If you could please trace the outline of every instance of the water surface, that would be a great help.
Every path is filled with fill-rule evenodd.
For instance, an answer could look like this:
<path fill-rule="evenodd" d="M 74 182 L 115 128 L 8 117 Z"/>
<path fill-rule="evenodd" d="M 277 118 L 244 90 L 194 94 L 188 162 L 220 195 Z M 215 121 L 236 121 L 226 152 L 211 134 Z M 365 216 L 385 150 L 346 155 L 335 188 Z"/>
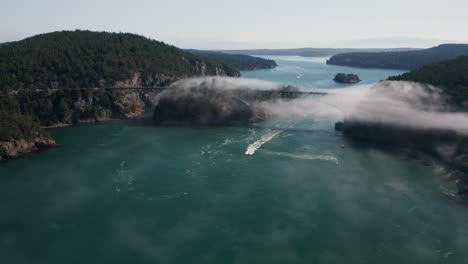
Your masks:
<path fill-rule="evenodd" d="M 164 128 L 138 125 L 132 122 L 113 123 L 51 130 L 60 147 L 32 157 L 0 164 L 0 259 L 4 263 L 468 263 L 468 208 L 453 196 L 453 187 L 429 168 L 415 161 L 377 150 L 350 145 L 341 135 L 333 130 L 334 119 L 309 116 L 274 120 L 249 127 L 205 128 Z M 396 71 L 352 69 L 326 65 L 322 62 L 280 59 L 278 69 L 243 72 L 243 76 L 290 83 L 294 78 L 303 89 L 338 87 L 329 80 L 338 71 L 358 73 L 365 83 L 383 79 Z M 294 77 L 300 70 L 303 74 L 301 78 Z"/>
<path fill-rule="evenodd" d="M 241 71 L 242 77 L 249 78 L 256 78 L 278 82 L 284 85 L 293 85 L 305 90 L 321 88 L 321 89 L 349 87 L 357 84 L 343 84 L 332 81 L 337 73 L 353 73 L 358 75 L 362 81 L 358 84 L 371 84 L 382 80 L 386 80 L 389 76 L 399 75 L 405 72 L 401 70 L 373 69 L 356 68 L 346 66 L 326 65 L 325 63 L 328 58 L 312 58 L 296 56 L 261 56 L 259 57 L 275 60 L 279 66 L 273 69 L 250 71 Z"/>

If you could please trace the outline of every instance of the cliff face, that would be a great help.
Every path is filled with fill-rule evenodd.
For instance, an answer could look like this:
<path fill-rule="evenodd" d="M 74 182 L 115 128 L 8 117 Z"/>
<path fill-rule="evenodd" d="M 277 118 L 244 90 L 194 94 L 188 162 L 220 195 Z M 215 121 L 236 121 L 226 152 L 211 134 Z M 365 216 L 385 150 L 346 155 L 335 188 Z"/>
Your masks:
<path fill-rule="evenodd" d="M 114 107 L 111 117 L 118 118 L 132 118 L 137 116 L 143 113 L 151 110 L 159 101 L 160 93 L 158 92 L 144 91 L 146 92 L 138 91 L 115 91 L 112 93 L 112 97 L 114 100 Z"/>
<path fill-rule="evenodd" d="M 73 96 L 67 97 L 64 94 L 56 95 L 64 91 L 54 91 L 23 94 L 15 94 L 16 98 L 21 101 L 25 100 L 24 103 L 28 104 L 27 97 L 37 95 L 41 104 L 37 104 L 41 112 L 35 117 L 41 120 L 42 126 L 49 127 L 61 127 L 83 123 L 93 123 L 106 121 L 116 119 L 126 119 L 135 117 L 145 112 L 150 111 L 159 100 L 159 92 L 135 90 L 113 90 L 109 92 L 103 93 L 99 91 L 90 92 L 87 89 L 86 93 L 78 95 L 74 100 Z M 36 133 L 33 137 L 23 138 L 15 133 L 14 135 L 15 139 L 0 141 L 0 160 L 5 160 L 19 158 L 35 152 L 55 146 L 56 142 L 45 133 Z M 37 109 L 31 108 L 30 111 L 34 111 Z M 50 119 L 43 120 L 45 117 Z M 59 101 L 59 103 L 52 103 Z"/>
<path fill-rule="evenodd" d="M 125 119 L 132 118 L 152 109 L 157 102 L 159 97 L 159 92 L 148 90 L 126 89 L 119 90 L 117 89 L 108 91 L 95 89 L 67 89 L 69 90 L 27 91 L 17 92 L 13 94 L 13 98 L 18 102 L 24 114 L 32 115 L 34 119 L 39 120 L 41 126 L 46 127 L 60 127 L 74 124 L 85 123 L 92 123 L 115 119 Z"/>
<path fill-rule="evenodd" d="M 40 137 L 32 139 L 21 139 L 12 141 L 4 142 L 0 142 L 0 161 L 10 159 L 20 158 L 21 157 L 37 151 L 43 150 L 52 147 L 56 146 L 56 142 L 52 139 L 47 137 Z"/>

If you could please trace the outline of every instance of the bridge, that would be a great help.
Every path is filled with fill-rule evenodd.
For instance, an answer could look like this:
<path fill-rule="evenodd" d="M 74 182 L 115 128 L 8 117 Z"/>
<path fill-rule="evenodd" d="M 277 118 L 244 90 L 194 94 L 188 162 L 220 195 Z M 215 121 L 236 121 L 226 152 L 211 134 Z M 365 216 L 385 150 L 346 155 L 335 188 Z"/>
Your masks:
<path fill-rule="evenodd" d="M 322 96 L 327 95 L 327 93 L 321 92 L 292 91 L 288 90 L 266 90 L 244 89 L 226 89 L 225 91 L 232 94 L 233 96 L 245 98 L 252 98 L 258 100 L 263 100 L 279 98 L 297 98 L 307 96 Z M 152 92 L 161 93 L 169 89 L 173 89 L 170 87 L 127 87 L 123 88 L 119 87 L 110 87 L 106 88 L 101 88 L 101 90 L 108 91 L 122 91 L 135 92 L 133 91 L 142 92 Z"/>

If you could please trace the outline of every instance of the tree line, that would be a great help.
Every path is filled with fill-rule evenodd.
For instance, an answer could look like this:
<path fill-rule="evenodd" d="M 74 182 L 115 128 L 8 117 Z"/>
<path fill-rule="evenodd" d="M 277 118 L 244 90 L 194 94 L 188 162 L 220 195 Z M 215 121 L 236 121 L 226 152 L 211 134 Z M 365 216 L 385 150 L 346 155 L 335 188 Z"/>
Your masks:
<path fill-rule="evenodd" d="M 0 45 L 0 142 L 23 138 L 28 139 L 47 133 L 39 127 L 62 123 L 75 123 L 81 120 L 93 118 L 105 111 L 114 111 L 116 106 L 111 95 L 92 88 L 113 86 L 118 82 L 133 80 L 137 75 L 139 84 L 143 86 L 156 86 L 165 85 L 175 80 L 191 76 L 214 75 L 241 76 L 239 72 L 234 66 L 200 57 L 167 44 L 130 33 L 113 33 L 76 30 L 56 32 L 39 35 L 16 42 Z M 132 111 L 132 109 L 119 109 L 119 111 Z"/>
<path fill-rule="evenodd" d="M 429 49 L 406 51 L 380 52 L 366 52 L 344 53 L 332 56 L 327 62 L 327 64 L 349 66 L 355 67 L 370 68 L 398 69 L 411 70 L 416 69 L 424 65 L 431 64 L 451 59 L 468 54 L 468 44 L 444 44 Z"/>
<path fill-rule="evenodd" d="M 389 80 L 396 80 L 411 81 L 429 84 L 439 87 L 444 94 L 448 96 L 451 103 L 461 108 L 461 110 L 468 111 L 468 107 L 466 103 L 468 100 L 468 56 L 462 56 L 455 59 L 424 66 L 418 69 L 402 74 L 402 75 L 390 77 Z"/>
<path fill-rule="evenodd" d="M 170 45 L 130 33 L 114 33 L 83 31 L 78 30 L 57 32 L 39 35 L 16 42 L 0 46 L 0 89 L 41 88 L 80 88 L 113 86 L 118 81 L 131 80 L 135 73 L 140 73 L 142 84 L 148 86 L 163 85 L 178 78 L 203 75 L 211 75 L 224 74 L 230 76 L 239 76 L 239 71 L 233 66 L 203 58 L 194 54 L 189 53 Z"/>
<path fill-rule="evenodd" d="M 220 62 L 231 65 L 235 67 L 240 70 L 250 70 L 265 69 L 269 69 L 273 68 L 277 66 L 276 62 L 274 60 L 266 59 L 261 58 L 247 55 L 237 54 L 227 54 L 219 52 L 206 51 L 196 50 L 186 50 L 188 51 L 208 59 Z"/>

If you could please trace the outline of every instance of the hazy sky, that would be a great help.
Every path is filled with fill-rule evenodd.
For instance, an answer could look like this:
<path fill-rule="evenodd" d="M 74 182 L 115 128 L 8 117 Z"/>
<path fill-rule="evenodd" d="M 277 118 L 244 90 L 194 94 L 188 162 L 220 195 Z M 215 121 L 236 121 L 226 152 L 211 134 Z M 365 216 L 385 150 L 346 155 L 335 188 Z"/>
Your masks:
<path fill-rule="evenodd" d="M 444 42 L 468 42 L 468 0 L 320 0 L 234 0 L 227 1 L 205 0 L 72 0 L 0 0 L 0 42 L 17 40 L 40 33 L 62 30 L 85 29 L 100 31 L 131 32 L 139 34 L 184 48 L 219 49 L 246 48 L 336 47 L 422 47 L 435 45 Z"/>

